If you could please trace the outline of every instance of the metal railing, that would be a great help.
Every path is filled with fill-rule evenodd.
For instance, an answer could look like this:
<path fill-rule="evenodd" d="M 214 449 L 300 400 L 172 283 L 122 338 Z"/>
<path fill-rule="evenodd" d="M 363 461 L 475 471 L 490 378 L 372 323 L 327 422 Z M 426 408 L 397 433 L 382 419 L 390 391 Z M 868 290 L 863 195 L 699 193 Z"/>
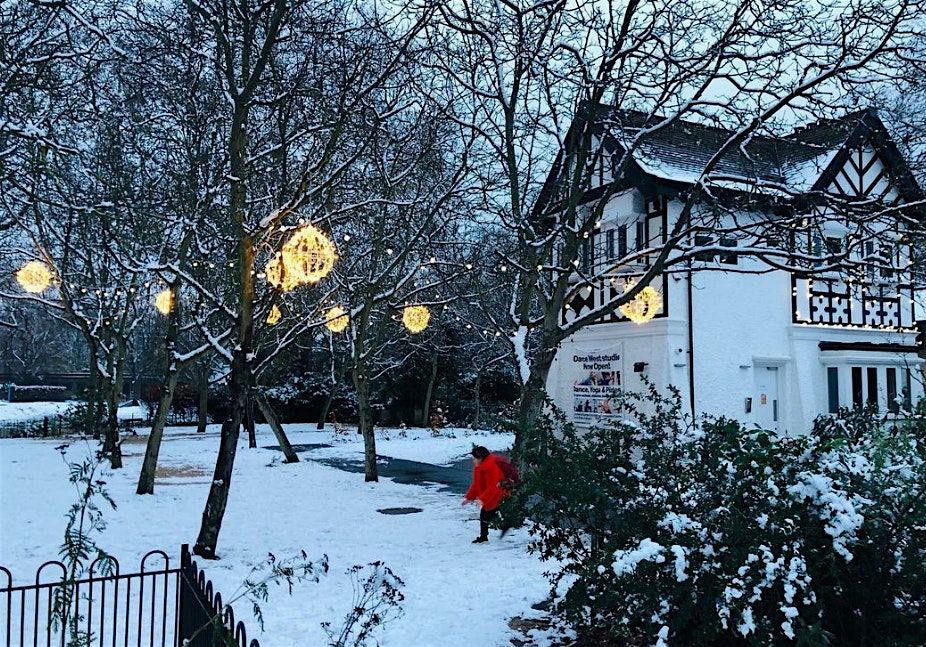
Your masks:
<path fill-rule="evenodd" d="M 65 416 L 56 415 L 25 421 L 0 421 L 0 438 L 33 438 L 58 437 L 74 432 L 71 423 Z"/>
<path fill-rule="evenodd" d="M 171 568 L 170 559 L 164 551 L 154 549 L 142 557 L 139 572 L 121 573 L 118 561 L 110 557 L 98 558 L 92 562 L 85 576 L 78 579 L 69 579 L 66 565 L 59 561 L 47 561 L 38 568 L 33 583 L 14 586 L 11 571 L 0 566 L 0 611 L 6 619 L 0 626 L 0 647 L 95 645 L 102 647 L 182 647 L 186 645 L 193 647 L 260 647 L 256 638 L 248 642 L 244 622 L 235 622 L 233 608 L 222 603 L 221 596 L 191 558 L 187 545 L 182 545 L 180 567 Z"/>

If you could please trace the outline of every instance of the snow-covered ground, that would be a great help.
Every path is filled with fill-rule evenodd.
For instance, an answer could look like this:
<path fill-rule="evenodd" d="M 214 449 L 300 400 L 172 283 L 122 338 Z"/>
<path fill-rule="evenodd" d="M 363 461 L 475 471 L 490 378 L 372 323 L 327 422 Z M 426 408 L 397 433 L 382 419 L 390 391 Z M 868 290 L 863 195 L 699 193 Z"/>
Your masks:
<path fill-rule="evenodd" d="M 77 403 L 72 401 L 56 402 L 11 402 L 0 400 L 0 422 L 21 422 L 41 419 L 46 416 L 51 417 L 61 414 Z"/>
<path fill-rule="evenodd" d="M 493 530 L 489 544 L 470 544 L 478 531 L 477 508 L 460 506 L 460 497 L 430 486 L 404 485 L 385 480 L 375 484 L 365 484 L 361 474 L 345 472 L 307 459 L 306 453 L 298 464 L 281 464 L 278 452 L 265 449 L 249 450 L 243 439 L 238 452 L 231 495 L 218 547 L 220 561 L 199 562 L 225 597 L 238 587 L 252 566 L 263 561 L 269 552 L 284 558 L 304 549 L 310 558 L 328 555 L 331 569 L 318 583 L 299 584 L 290 597 L 283 588 L 272 588 L 270 599 L 263 607 L 267 630 L 261 635 L 249 614 L 249 604 L 240 601 L 235 610 L 264 647 L 327 645 L 320 623 L 328 620 L 337 628 L 351 607 L 352 582 L 344 570 L 380 559 L 405 581 L 404 616 L 387 625 L 378 635 L 382 647 L 508 645 L 513 634 L 506 624 L 513 615 L 530 615 L 530 605 L 545 598 L 548 590 L 541 562 L 526 552 L 527 534 L 522 530 L 511 531 L 501 540 Z M 108 526 L 97 542 L 120 561 L 123 570 L 135 569 L 142 554 L 157 547 L 178 556 L 180 543 L 194 543 L 218 445 L 218 428 L 212 425 L 204 436 L 189 428 L 170 428 L 161 449 L 160 466 L 170 474 L 158 479 L 154 496 L 139 497 L 133 493 L 145 445 L 143 436 L 124 442 L 125 469 L 106 474 L 107 488 L 119 507 L 105 512 Z M 67 481 L 66 465 L 54 448 L 60 440 L 0 440 L 0 564 L 13 571 L 15 583 L 30 582 L 39 564 L 56 556 L 65 524 L 65 511 L 77 498 Z M 501 451 L 512 443 L 509 435 L 450 430 L 434 439 L 427 430 L 408 430 L 402 439 L 398 430 L 386 430 L 377 444 L 381 455 L 443 464 L 464 456 L 475 442 Z M 292 443 L 332 443 L 332 448 L 317 450 L 319 457 L 362 458 L 362 446 L 355 433 L 336 437 L 330 428 L 324 431 L 292 425 L 286 428 Z M 407 506 L 423 508 L 422 513 L 394 516 L 378 513 L 376 509 Z M 67 452 L 76 461 L 92 449 L 79 440 Z M 276 442 L 266 428 L 259 427 L 259 446 Z"/>

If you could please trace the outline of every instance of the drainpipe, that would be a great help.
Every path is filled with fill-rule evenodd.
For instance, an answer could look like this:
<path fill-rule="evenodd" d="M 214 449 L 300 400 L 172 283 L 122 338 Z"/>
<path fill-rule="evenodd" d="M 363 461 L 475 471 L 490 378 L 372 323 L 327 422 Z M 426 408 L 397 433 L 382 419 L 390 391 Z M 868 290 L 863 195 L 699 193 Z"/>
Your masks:
<path fill-rule="evenodd" d="M 689 266 L 687 274 L 687 292 L 688 358 L 689 384 L 689 389 L 690 405 L 693 419 L 695 416 L 695 373 L 694 362 L 695 358 L 694 354 L 693 337 L 693 300 L 692 271 Z"/>

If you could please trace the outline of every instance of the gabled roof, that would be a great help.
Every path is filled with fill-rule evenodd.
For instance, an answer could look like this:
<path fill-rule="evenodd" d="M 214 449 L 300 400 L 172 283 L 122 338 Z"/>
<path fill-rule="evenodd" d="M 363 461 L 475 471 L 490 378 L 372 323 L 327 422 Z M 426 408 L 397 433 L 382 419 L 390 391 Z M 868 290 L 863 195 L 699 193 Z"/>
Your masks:
<path fill-rule="evenodd" d="M 826 189 L 853 147 L 866 140 L 885 159 L 900 193 L 907 200 L 923 199 L 923 194 L 876 113 L 871 110 L 860 110 L 837 119 L 823 120 L 800 128 L 783 137 L 754 134 L 741 145 L 726 152 L 710 174 L 710 183 L 717 187 L 793 196 Z M 615 155 L 631 149 L 632 161 L 639 171 L 659 182 L 675 185 L 690 185 L 699 179 L 706 165 L 736 131 L 680 119 L 670 120 L 662 117 L 600 105 L 592 109 L 587 105 L 581 108 L 578 121 L 591 116 L 596 122 L 595 133 L 604 137 L 605 146 Z"/>

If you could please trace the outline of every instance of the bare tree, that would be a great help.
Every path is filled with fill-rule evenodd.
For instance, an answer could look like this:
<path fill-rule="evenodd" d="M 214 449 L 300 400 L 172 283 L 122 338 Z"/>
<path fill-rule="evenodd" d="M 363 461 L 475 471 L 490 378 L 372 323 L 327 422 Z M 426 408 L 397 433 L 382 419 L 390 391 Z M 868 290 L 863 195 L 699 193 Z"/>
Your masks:
<path fill-rule="evenodd" d="M 725 161 L 738 154 L 752 161 L 751 143 L 763 136 L 777 136 L 782 122 L 832 112 L 832 95 L 894 67 L 917 30 L 921 3 L 902 0 L 834 6 L 787 0 L 781 4 L 628 1 L 620 3 L 519 3 L 465 2 L 441 6 L 441 19 L 430 33 L 439 68 L 451 82 L 445 98 L 450 116 L 482 137 L 484 156 L 475 167 L 485 169 L 486 211 L 494 217 L 495 229 L 513 240 L 511 249 L 500 249 L 494 266 L 506 266 L 509 295 L 508 317 L 491 321 L 511 342 L 511 356 L 524 383 L 519 416 L 522 429 L 529 429 L 542 408 L 547 375 L 561 341 L 631 301 L 657 277 L 686 267 L 697 252 L 694 236 L 718 229 L 742 242 L 734 253 L 767 259 L 776 267 L 829 268 L 857 257 L 844 249 L 822 261 L 770 244 L 794 233 L 795 227 L 815 228 L 828 209 L 731 224 L 720 215 L 733 213 L 719 198 L 732 187 Z M 581 253 L 610 201 L 627 188 L 639 154 L 663 132 L 686 122 L 708 123 L 725 129 L 705 157 L 690 162 L 683 208 L 668 231 L 602 266 L 582 267 Z M 615 267 L 638 268 L 633 285 L 612 291 L 595 306 L 571 317 L 562 315 L 577 289 L 613 280 Z M 736 177 L 740 195 L 754 195 L 768 189 L 760 173 Z M 899 214 L 894 210 L 876 222 L 855 222 L 874 232 Z M 542 450 L 544 438 L 537 438 L 532 448 Z M 523 431 L 516 442 L 519 449 L 526 443 Z"/>
<path fill-rule="evenodd" d="M 332 219 L 331 200 L 367 146 L 368 122 L 393 118 L 393 114 L 378 114 L 373 99 L 408 58 L 410 44 L 420 29 L 420 20 L 400 21 L 343 1 L 317 4 L 279 0 L 269 3 L 231 4 L 224 0 L 188 1 L 192 17 L 210 31 L 209 52 L 226 101 L 222 120 L 227 157 L 226 183 L 227 257 L 237 259 L 227 292 L 213 301 L 229 318 L 226 337 L 207 332 L 217 355 L 229 362 L 230 415 L 224 423 L 215 471 L 194 553 L 213 558 L 228 495 L 240 426 L 249 419 L 259 362 L 266 363 L 273 357 L 258 357 L 256 317 L 260 307 L 270 306 L 275 297 L 259 298 L 256 282 L 262 269 L 259 260 L 267 262 L 299 223 L 314 222 L 330 230 Z"/>
<path fill-rule="evenodd" d="M 404 360 L 384 352 L 406 333 L 401 325 L 405 306 L 415 305 L 434 308 L 451 300 L 444 287 L 462 268 L 452 254 L 459 219 L 460 195 L 465 193 L 468 169 L 467 140 L 437 117 L 435 106 L 424 106 L 401 123 L 394 121 L 380 130 L 373 142 L 367 172 L 374 190 L 382 196 L 355 210 L 355 216 L 338 228 L 340 236 L 349 242 L 348 253 L 336 271 L 337 299 L 343 300 L 349 313 L 348 342 L 350 350 L 349 366 L 357 398 L 359 430 L 363 435 L 365 450 L 365 480 L 378 481 L 371 386 L 385 372 L 396 369 Z"/>

